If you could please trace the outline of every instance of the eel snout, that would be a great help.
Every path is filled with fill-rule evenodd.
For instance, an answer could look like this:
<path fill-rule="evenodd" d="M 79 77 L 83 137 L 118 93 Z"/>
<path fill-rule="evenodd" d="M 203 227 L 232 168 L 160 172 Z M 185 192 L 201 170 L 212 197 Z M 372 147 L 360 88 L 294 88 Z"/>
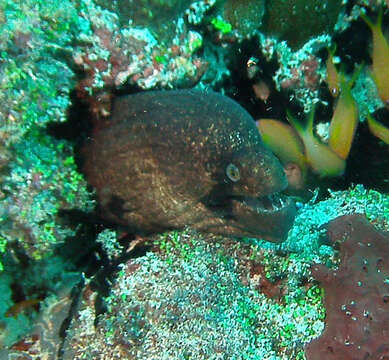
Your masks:
<path fill-rule="evenodd" d="M 259 197 L 245 197 L 233 199 L 234 204 L 235 216 L 239 219 L 239 223 L 245 227 L 246 231 L 250 233 L 254 237 L 260 237 L 269 241 L 279 243 L 285 241 L 289 231 L 292 226 L 296 213 L 296 208 L 292 199 L 278 192 Z"/>

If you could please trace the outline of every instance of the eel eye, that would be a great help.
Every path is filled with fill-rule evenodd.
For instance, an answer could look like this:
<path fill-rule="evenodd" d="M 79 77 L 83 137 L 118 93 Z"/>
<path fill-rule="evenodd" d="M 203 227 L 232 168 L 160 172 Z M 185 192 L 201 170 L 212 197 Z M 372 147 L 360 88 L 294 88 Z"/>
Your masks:
<path fill-rule="evenodd" d="M 226 170 L 226 174 L 229 179 L 234 182 L 236 182 L 240 180 L 240 174 L 239 170 L 237 166 L 231 163 L 227 165 Z"/>

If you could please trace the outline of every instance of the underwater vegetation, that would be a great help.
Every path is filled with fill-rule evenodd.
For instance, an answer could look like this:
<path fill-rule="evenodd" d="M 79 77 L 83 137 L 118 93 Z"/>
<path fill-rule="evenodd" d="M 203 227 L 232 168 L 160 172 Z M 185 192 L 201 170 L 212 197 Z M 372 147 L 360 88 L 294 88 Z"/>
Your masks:
<path fill-rule="evenodd" d="M 297 343 L 313 337 L 323 312 L 318 311 L 321 296 L 312 289 L 304 299 L 305 290 L 294 292 L 293 280 L 300 284 L 300 277 L 307 268 L 303 266 L 289 283 L 284 278 L 282 299 L 289 297 L 285 302 L 279 302 L 256 290 L 261 277 L 255 260 L 260 261 L 261 254 L 254 255 L 250 261 L 250 245 L 236 246 L 231 242 L 227 251 L 220 246 L 216 237 L 209 234 L 202 236 L 189 230 L 182 232 L 169 232 L 157 240 L 165 250 L 150 253 L 139 259 L 131 259 L 122 265 L 110 294 L 106 299 L 108 311 L 101 315 L 97 328 L 93 326 L 94 314 L 90 311 L 94 296 L 87 287 L 80 303 L 79 319 L 72 322 L 64 351 L 64 359 L 79 359 L 84 355 L 95 356 L 99 354 L 109 358 L 119 353 L 122 358 L 157 358 L 220 359 L 228 353 L 231 359 L 238 359 L 244 356 L 250 359 L 269 359 L 277 355 L 277 350 L 293 357 L 298 353 L 285 349 L 288 343 Z M 277 268 L 292 269 L 298 260 L 274 258 L 265 266 L 268 273 Z M 311 324 L 306 327 L 303 322 L 309 319 Z"/>
<path fill-rule="evenodd" d="M 368 298 L 367 289 L 375 284 L 366 281 L 367 276 L 374 276 L 375 260 L 381 258 L 382 248 L 388 237 L 369 226 L 362 215 L 339 218 L 331 223 L 329 235 L 333 241 L 323 241 L 324 230 L 318 230 L 322 225 L 342 214 L 351 214 L 367 210 L 370 220 L 388 229 L 389 216 L 385 211 L 389 200 L 378 193 L 358 187 L 348 192 L 337 193 L 324 202 L 306 205 L 306 211 L 299 213 L 291 238 L 282 245 L 285 252 L 277 250 L 278 245 L 248 239 L 242 242 L 218 237 L 210 234 L 200 234 L 190 230 L 168 232 L 155 238 L 155 249 L 136 259 L 130 259 L 121 264 L 110 293 L 105 299 L 107 310 L 98 315 L 98 293 L 86 284 L 79 299 L 77 316 L 72 320 L 64 348 L 64 359 L 80 359 L 87 354 L 91 357 L 104 354 L 107 358 L 119 353 L 122 358 L 179 357 L 183 354 L 194 359 L 220 359 L 228 351 L 234 360 L 243 355 L 251 359 L 304 359 L 303 345 L 322 333 L 326 317 L 323 306 L 323 293 L 317 283 L 310 280 L 311 266 L 320 259 L 322 271 L 330 272 L 334 265 L 340 262 L 338 277 L 363 276 L 362 287 L 353 281 L 346 283 L 350 291 L 344 294 L 355 300 L 357 309 Z M 364 269 L 360 251 L 353 258 L 354 242 L 359 242 L 361 236 L 374 243 L 368 258 L 368 273 Z M 377 320 L 372 326 L 370 354 L 374 350 L 384 329 Z M 358 323 L 342 311 L 343 316 L 355 326 L 344 329 L 345 336 L 356 336 L 365 317 L 361 316 Z M 339 343 L 333 356 L 347 356 L 350 347 Z M 334 282 L 334 288 L 324 294 L 338 299 L 339 290 Z M 327 347 L 325 343 L 316 350 L 326 353 Z M 339 314 L 339 307 L 333 306 L 333 316 Z M 356 287 L 361 291 L 358 296 L 350 292 Z M 341 255 L 334 249 L 341 245 Z M 368 306 L 375 307 L 375 297 Z M 382 268 L 388 266 L 383 257 Z"/>
<path fill-rule="evenodd" d="M 72 48 L 71 44 L 75 34 L 82 32 L 83 26 L 75 8 L 67 1 L 60 4 L 28 2 L 20 4 L 4 0 L 0 2 L 0 154 L 1 160 L 0 233 L 1 253 L 14 252 L 14 260 L 24 258 L 39 260 L 51 255 L 54 247 L 75 233 L 75 227 L 62 223 L 58 215 L 61 210 L 73 208 L 90 209 L 94 206 L 83 177 L 78 171 L 75 163 L 73 146 L 69 142 L 51 138 L 44 130 L 49 123 L 64 123 L 67 119 L 66 112 L 71 101 L 69 95 L 75 85 L 74 75 L 66 60 L 66 56 Z M 54 18 L 62 18 L 61 26 L 56 22 Z"/>

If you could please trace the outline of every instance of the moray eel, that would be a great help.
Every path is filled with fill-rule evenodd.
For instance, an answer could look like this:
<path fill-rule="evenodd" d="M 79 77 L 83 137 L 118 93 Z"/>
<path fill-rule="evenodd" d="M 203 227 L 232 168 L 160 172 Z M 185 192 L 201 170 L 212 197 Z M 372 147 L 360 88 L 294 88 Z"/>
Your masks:
<path fill-rule="evenodd" d="M 192 90 L 153 91 L 120 97 L 114 102 L 111 117 L 108 122 L 95 128 L 92 136 L 84 147 L 84 169 L 88 182 L 95 188 L 103 217 L 130 230 L 146 234 L 181 228 L 189 226 L 199 231 L 231 236 L 259 238 L 274 242 L 284 242 L 295 217 L 296 210 L 293 202 L 279 193 L 287 187 L 287 180 L 280 162 L 263 144 L 253 119 L 242 107 L 228 97 L 212 92 L 203 92 Z"/>

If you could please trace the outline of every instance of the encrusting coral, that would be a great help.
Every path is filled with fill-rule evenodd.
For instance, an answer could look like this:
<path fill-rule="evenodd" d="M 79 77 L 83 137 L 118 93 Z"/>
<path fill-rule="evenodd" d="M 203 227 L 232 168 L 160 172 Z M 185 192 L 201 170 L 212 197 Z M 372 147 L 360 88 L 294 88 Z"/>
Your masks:
<path fill-rule="evenodd" d="M 362 214 L 341 216 L 326 225 L 331 245 L 340 247 L 340 263 L 336 270 L 330 270 L 322 264 L 313 266 L 312 271 L 314 277 L 325 288 L 326 326 L 322 335 L 307 345 L 306 354 L 308 360 L 335 359 L 349 360 L 356 359 L 387 359 L 389 355 L 388 335 L 389 331 L 389 285 L 388 281 L 389 271 L 389 233 L 377 231 L 366 219 Z"/>

